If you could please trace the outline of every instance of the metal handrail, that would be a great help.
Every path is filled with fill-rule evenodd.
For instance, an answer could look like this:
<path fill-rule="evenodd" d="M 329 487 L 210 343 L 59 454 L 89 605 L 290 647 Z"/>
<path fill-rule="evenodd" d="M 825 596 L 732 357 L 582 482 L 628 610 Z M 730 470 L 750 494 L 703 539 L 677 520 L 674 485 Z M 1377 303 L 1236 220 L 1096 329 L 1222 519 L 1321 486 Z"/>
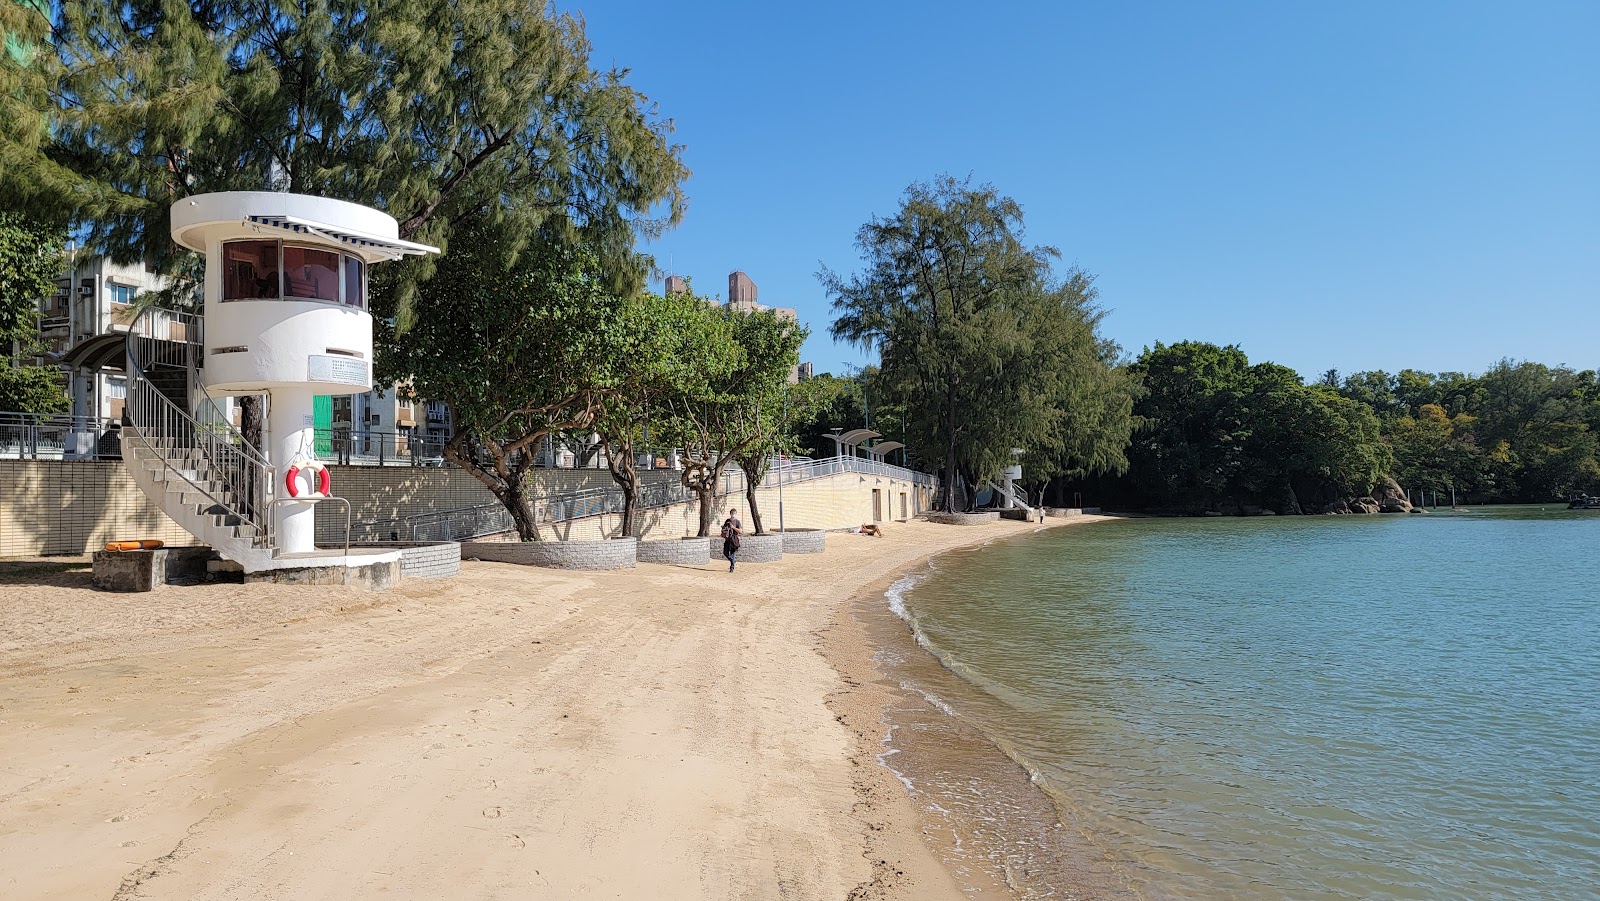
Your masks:
<path fill-rule="evenodd" d="M 277 522 L 272 513 L 281 505 L 296 503 L 317 503 L 332 501 L 343 504 L 345 516 L 344 541 L 344 555 L 348 557 L 351 544 L 352 522 L 352 509 L 348 499 L 335 496 L 319 496 L 315 497 L 286 497 L 273 499 L 268 505 L 268 521 L 273 527 L 269 532 L 269 546 L 275 546 Z"/>
<path fill-rule="evenodd" d="M 139 442 L 157 454 L 165 473 L 174 473 L 215 506 L 255 527 L 271 547 L 266 505 L 260 502 L 270 496 L 274 469 L 203 391 L 196 391 L 198 344 L 191 340 L 178 343 L 149 336 L 139 325 L 157 312 L 182 325 L 195 327 L 193 338 L 198 340 L 202 321 L 198 316 L 150 307 L 141 311 L 130 326 L 126 347 L 127 393 L 124 409 L 129 425 L 137 430 Z M 210 421 L 204 423 L 163 394 L 150 379 L 148 367 L 158 363 L 185 369 L 185 394 L 192 404 L 196 396 L 204 398 L 199 406 Z M 173 460 L 179 450 L 186 453 L 195 468 L 193 479 Z"/>

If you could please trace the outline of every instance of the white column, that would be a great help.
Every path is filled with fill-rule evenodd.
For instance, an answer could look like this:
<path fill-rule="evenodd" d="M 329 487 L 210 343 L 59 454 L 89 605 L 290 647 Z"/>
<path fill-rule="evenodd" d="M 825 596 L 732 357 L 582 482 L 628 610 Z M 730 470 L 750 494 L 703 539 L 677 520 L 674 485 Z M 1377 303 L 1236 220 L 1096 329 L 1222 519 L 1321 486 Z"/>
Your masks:
<path fill-rule="evenodd" d="M 314 459 L 313 388 L 298 389 L 272 389 L 268 403 L 269 459 L 275 471 L 274 497 L 286 499 L 285 480 L 290 463 L 298 457 Z M 274 516 L 277 524 L 277 546 L 280 553 L 303 553 L 315 550 L 314 536 L 315 504 L 309 501 L 302 503 L 286 503 L 277 505 Z M 300 497 L 307 497 L 316 482 L 302 477 L 297 483 Z"/>

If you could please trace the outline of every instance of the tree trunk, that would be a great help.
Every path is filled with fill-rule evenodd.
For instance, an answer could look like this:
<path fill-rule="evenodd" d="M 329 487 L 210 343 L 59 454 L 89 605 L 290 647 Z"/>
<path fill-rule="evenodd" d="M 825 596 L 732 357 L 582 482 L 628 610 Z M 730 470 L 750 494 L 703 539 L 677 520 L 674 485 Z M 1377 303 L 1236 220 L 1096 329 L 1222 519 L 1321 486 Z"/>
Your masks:
<path fill-rule="evenodd" d="M 945 419 L 945 428 L 946 448 L 943 472 L 945 477 L 942 483 L 942 512 L 956 512 L 956 483 L 957 471 L 955 408 L 955 381 L 948 381 L 947 388 Z"/>
<path fill-rule="evenodd" d="M 693 488 L 699 500 L 699 537 L 710 537 L 713 519 L 714 488 L 708 484 L 703 484 Z"/>
<path fill-rule="evenodd" d="M 747 472 L 746 477 L 746 488 L 745 492 L 750 514 L 753 534 L 765 534 L 756 500 L 757 482 L 751 479 Z"/>
<path fill-rule="evenodd" d="M 443 457 L 467 471 L 494 494 L 511 516 L 521 541 L 540 541 L 535 512 L 528 491 L 526 474 L 533 460 L 531 452 L 517 452 L 506 462 L 503 475 L 500 467 L 493 460 L 478 460 L 480 454 L 488 457 L 488 451 L 468 435 L 458 434 L 447 443 L 443 451 Z"/>
<path fill-rule="evenodd" d="M 623 495 L 623 508 L 620 536 L 625 537 L 639 537 L 636 521 L 637 509 L 641 486 L 630 440 L 607 441 L 608 469 Z"/>
<path fill-rule="evenodd" d="M 262 448 L 263 409 L 262 398 L 257 395 L 243 395 L 238 398 L 240 413 L 240 431 L 245 441 L 259 452 L 266 453 Z M 266 486 L 256 484 L 255 470 L 247 466 L 243 469 L 244 484 L 238 487 L 246 510 L 241 511 L 254 520 L 259 512 L 266 509 Z M 276 466 L 283 461 L 269 461 Z"/>
<path fill-rule="evenodd" d="M 519 478 L 506 483 L 504 489 L 493 492 L 511 515 L 521 541 L 528 542 L 540 540 L 536 522 L 536 516 L 524 481 Z"/>

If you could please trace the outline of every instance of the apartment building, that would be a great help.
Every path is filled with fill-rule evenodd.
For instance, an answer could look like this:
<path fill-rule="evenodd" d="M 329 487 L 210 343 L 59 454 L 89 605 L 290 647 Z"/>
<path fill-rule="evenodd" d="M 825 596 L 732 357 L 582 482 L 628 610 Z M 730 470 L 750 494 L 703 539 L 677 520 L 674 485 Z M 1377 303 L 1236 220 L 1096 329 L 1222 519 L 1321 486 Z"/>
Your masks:
<path fill-rule="evenodd" d="M 58 279 L 56 292 L 40 300 L 40 329 L 44 353 L 35 362 L 60 366 L 63 386 L 71 400 L 72 417 L 120 419 L 128 388 L 119 362 L 116 367 L 98 365 L 72 366 L 62 362 L 72 350 L 98 338 L 127 334 L 134 320 L 134 299 L 142 293 L 164 289 L 166 280 L 142 264 L 120 265 L 106 257 L 69 251 L 69 264 Z"/>
<path fill-rule="evenodd" d="M 771 311 L 781 318 L 794 322 L 798 321 L 797 310 L 793 308 L 773 307 L 758 303 L 759 289 L 755 282 L 743 270 L 735 270 L 728 275 L 728 299 L 724 306 L 730 309 L 748 312 Z M 664 292 L 668 294 L 689 292 L 689 282 L 680 275 L 667 275 L 664 284 Z M 788 381 L 793 385 L 812 376 L 812 363 L 800 363 L 791 369 Z M 715 301 L 707 301 L 716 306 Z"/>

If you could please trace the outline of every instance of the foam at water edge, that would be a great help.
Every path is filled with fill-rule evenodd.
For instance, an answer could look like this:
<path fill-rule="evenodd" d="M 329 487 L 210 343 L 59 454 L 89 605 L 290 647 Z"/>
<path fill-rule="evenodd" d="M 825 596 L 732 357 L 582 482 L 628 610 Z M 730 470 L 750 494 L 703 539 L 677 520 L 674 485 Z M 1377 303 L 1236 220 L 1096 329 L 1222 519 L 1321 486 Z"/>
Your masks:
<path fill-rule="evenodd" d="M 890 745 L 897 725 L 890 725 L 881 742 L 887 749 L 875 757 L 878 764 L 893 774 L 905 787 L 908 793 L 916 794 L 916 787 L 910 778 L 889 764 L 888 758 L 901 752 Z"/>

